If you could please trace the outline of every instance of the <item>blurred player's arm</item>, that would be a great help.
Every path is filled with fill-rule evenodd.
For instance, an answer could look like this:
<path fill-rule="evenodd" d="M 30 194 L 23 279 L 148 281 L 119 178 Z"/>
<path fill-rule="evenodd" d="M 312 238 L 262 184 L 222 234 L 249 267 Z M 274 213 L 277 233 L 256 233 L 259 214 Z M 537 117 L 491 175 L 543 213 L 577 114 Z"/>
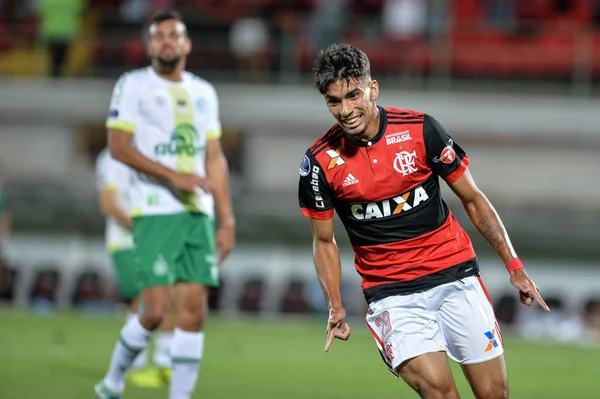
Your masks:
<path fill-rule="evenodd" d="M 115 188 L 109 185 L 107 185 L 99 191 L 99 196 L 98 200 L 101 213 L 105 216 L 115 218 L 123 226 L 129 229 L 132 229 L 132 221 L 126 210 L 120 205 L 117 192 Z"/>
<path fill-rule="evenodd" d="M 235 221 L 231 203 L 229 180 L 229 172 L 228 163 L 223 151 L 220 139 L 222 135 L 222 128 L 219 115 L 219 101 L 217 93 L 211 84 L 207 89 L 206 94 L 206 112 L 208 116 L 205 126 L 206 142 L 206 170 L 211 186 L 213 195 L 215 199 L 219 216 L 221 226 L 227 226 L 234 227 Z"/>
<path fill-rule="evenodd" d="M 220 264 L 225 259 L 233 248 L 235 240 L 235 219 L 232 208 L 229 181 L 229 173 L 227 160 L 222 150 L 221 144 L 219 138 L 210 138 L 206 144 L 206 167 L 207 175 L 211 185 L 211 190 L 216 203 L 219 219 L 219 230 L 217 234 L 217 244 L 219 248 Z"/>
<path fill-rule="evenodd" d="M 12 218 L 10 212 L 6 211 L 2 211 L 2 215 L 0 217 L 2 221 L 2 224 L 0 232 L 0 238 L 6 239 L 10 237 L 11 232 L 12 228 Z"/>
<path fill-rule="evenodd" d="M 10 211 L 9 213 L 8 202 L 7 197 L 5 192 L 0 192 L 0 239 L 6 239 L 10 237 L 12 226 L 12 219 Z M 0 169 L 0 179 L 3 172 Z"/>
<path fill-rule="evenodd" d="M 111 128 L 109 131 L 109 146 L 112 157 L 138 171 L 152 176 L 164 182 L 169 182 L 178 188 L 194 193 L 196 187 L 199 187 L 206 191 L 210 191 L 207 184 L 207 180 L 197 175 L 180 173 L 146 157 L 134 147 L 132 145 L 132 141 L 133 133 L 119 129 Z"/>
<path fill-rule="evenodd" d="M 118 129 L 109 129 L 109 146 L 112 157 L 136 170 L 162 180 L 171 180 L 176 173 L 175 171 L 156 162 L 146 157 L 135 148 L 132 145 L 133 132 L 130 132 Z"/>
<path fill-rule="evenodd" d="M 208 178 L 211 183 L 212 193 L 215 199 L 216 204 L 221 225 L 225 225 L 233 227 L 235 224 L 235 220 L 232 208 L 230 192 L 228 163 L 222 149 L 221 143 L 219 139 L 208 139 L 206 145 L 206 169 Z"/>

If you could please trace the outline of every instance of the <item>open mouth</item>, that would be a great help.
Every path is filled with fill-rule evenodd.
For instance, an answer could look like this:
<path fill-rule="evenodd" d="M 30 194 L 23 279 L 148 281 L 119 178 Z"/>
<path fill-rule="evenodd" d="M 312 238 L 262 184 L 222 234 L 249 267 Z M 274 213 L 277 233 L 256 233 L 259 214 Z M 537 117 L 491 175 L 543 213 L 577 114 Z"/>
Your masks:
<path fill-rule="evenodd" d="M 361 120 L 361 116 L 357 116 L 347 119 L 344 120 L 344 124 L 348 129 L 352 129 L 357 128 L 360 124 Z"/>

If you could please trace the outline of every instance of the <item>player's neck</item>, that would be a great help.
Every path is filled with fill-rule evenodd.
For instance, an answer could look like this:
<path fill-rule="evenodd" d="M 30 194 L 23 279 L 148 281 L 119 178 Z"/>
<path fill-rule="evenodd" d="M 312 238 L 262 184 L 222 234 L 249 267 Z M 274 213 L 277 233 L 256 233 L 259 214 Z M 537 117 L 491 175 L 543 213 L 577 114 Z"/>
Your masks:
<path fill-rule="evenodd" d="M 156 74 L 160 77 L 166 80 L 174 82 L 181 82 L 183 79 L 183 65 L 179 65 L 173 69 L 169 68 L 166 68 L 156 64 L 152 64 L 153 68 Z"/>

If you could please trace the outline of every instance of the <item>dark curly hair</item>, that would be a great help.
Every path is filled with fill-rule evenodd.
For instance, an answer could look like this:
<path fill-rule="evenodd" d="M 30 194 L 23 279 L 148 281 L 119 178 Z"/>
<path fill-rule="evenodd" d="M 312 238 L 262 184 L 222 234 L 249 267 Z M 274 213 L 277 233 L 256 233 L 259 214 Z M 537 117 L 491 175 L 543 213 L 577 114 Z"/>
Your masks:
<path fill-rule="evenodd" d="M 333 44 L 320 51 L 314 63 L 313 69 L 314 73 L 314 86 L 320 93 L 324 95 L 331 84 L 340 80 L 349 81 L 353 78 L 370 80 L 370 63 L 366 54 L 358 48 L 349 44 Z"/>
<path fill-rule="evenodd" d="M 169 10 L 167 11 L 160 11 L 154 14 L 149 22 L 148 28 L 156 24 L 157 25 L 165 21 L 170 20 L 175 20 L 181 22 L 185 27 L 185 23 L 183 20 L 182 16 L 178 11 L 174 10 Z M 186 30 L 187 32 L 187 27 Z"/>

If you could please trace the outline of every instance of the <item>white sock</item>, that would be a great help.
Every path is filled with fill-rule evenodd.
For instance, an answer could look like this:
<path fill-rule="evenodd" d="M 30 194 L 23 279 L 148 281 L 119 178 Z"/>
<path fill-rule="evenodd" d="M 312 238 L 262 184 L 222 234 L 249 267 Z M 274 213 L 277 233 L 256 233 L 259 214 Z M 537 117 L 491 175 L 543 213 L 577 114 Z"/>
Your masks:
<path fill-rule="evenodd" d="M 119 392 L 123 390 L 125 385 L 125 374 L 132 364 L 138 354 L 147 347 L 151 332 L 147 330 L 141 325 L 137 316 L 134 316 L 125 324 L 121 331 L 120 337 L 114 349 L 109 369 L 104 380 L 105 385 L 110 389 L 114 391 Z"/>
<path fill-rule="evenodd" d="M 140 369 L 145 368 L 148 364 L 148 348 L 144 348 L 136 357 L 133 362 L 130 368 L 131 369 Z M 128 321 L 137 316 L 137 314 L 133 313 L 128 313 L 127 316 L 127 321 Z"/>
<path fill-rule="evenodd" d="M 172 373 L 170 385 L 170 392 L 169 399 L 190 399 L 194 391 L 200 367 L 200 363 L 203 355 L 204 337 L 204 332 L 190 332 L 175 328 L 171 350 L 172 360 Z"/>
<path fill-rule="evenodd" d="M 159 368 L 167 368 L 171 367 L 171 349 L 173 338 L 173 332 L 161 332 L 156 333 L 155 349 L 154 347 L 153 361 L 154 365 Z"/>

